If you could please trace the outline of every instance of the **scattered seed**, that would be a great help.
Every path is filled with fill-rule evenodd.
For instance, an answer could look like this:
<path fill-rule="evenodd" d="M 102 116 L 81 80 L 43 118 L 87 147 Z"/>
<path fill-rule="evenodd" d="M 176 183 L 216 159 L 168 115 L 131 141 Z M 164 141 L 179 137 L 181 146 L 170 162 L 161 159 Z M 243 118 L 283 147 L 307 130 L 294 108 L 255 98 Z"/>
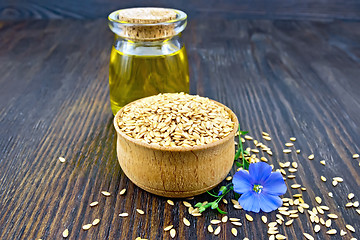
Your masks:
<path fill-rule="evenodd" d="M 122 195 L 124 195 L 126 191 L 126 189 L 125 188 L 121 190 L 119 194 Z"/>
<path fill-rule="evenodd" d="M 268 162 L 268 161 L 265 157 L 261 157 L 260 160 L 264 162 Z"/>
<path fill-rule="evenodd" d="M 326 228 L 327 227 L 330 227 L 331 225 L 331 219 L 328 219 L 325 223 Z"/>
<path fill-rule="evenodd" d="M 341 236 L 344 236 L 348 233 L 343 230 L 341 230 L 340 233 Z"/>
<path fill-rule="evenodd" d="M 232 176 L 229 176 L 225 179 L 228 181 L 232 180 Z"/>
<path fill-rule="evenodd" d="M 314 230 L 316 233 L 320 231 L 320 225 L 317 224 L 314 226 Z"/>
<path fill-rule="evenodd" d="M 297 169 L 296 168 L 290 168 L 287 170 L 291 173 L 293 173 L 297 172 Z"/>
<path fill-rule="evenodd" d="M 96 226 L 98 223 L 99 225 L 100 219 L 94 219 L 92 223 L 93 226 Z"/>
<path fill-rule="evenodd" d="M 267 136 L 263 136 L 263 139 L 269 141 L 271 141 L 271 137 Z"/>
<path fill-rule="evenodd" d="M 228 204 L 228 201 L 227 200 L 223 198 L 222 201 L 224 204 Z"/>
<path fill-rule="evenodd" d="M 226 223 L 228 220 L 228 216 L 224 216 L 221 221 L 224 223 Z"/>
<path fill-rule="evenodd" d="M 92 226 L 92 224 L 85 224 L 87 225 L 83 225 L 82 228 L 84 230 L 89 230 Z"/>
<path fill-rule="evenodd" d="M 292 183 L 291 188 L 296 189 L 300 188 L 302 186 L 299 184 L 293 184 Z"/>
<path fill-rule="evenodd" d="M 313 238 L 310 234 L 306 233 L 303 233 L 303 235 L 304 235 L 306 239 L 310 240 L 314 240 L 314 236 Z"/>
<path fill-rule="evenodd" d="M 130 215 L 127 213 L 120 213 L 119 216 L 122 217 L 128 217 Z"/>
<path fill-rule="evenodd" d="M 276 213 L 276 217 L 281 220 L 284 221 L 285 221 L 283 217 L 281 216 L 283 215 L 277 214 Z"/>
<path fill-rule="evenodd" d="M 293 196 L 294 198 L 298 198 L 302 197 L 302 194 L 294 194 Z M 295 201 L 299 201 L 299 199 L 297 199 L 293 202 L 295 203 Z M 296 203 L 296 205 L 297 205 L 297 204 Z"/>
<path fill-rule="evenodd" d="M 213 233 L 214 231 L 212 225 L 208 225 L 207 230 L 208 228 L 208 232 Z"/>
<path fill-rule="evenodd" d="M 102 191 L 101 193 L 105 196 L 106 196 L 106 197 L 111 195 L 112 194 L 106 191 Z"/>
<path fill-rule="evenodd" d="M 310 160 L 313 160 L 314 158 L 314 154 L 312 154 L 308 156 L 309 161 Z"/>
<path fill-rule="evenodd" d="M 352 232 L 355 232 L 355 228 L 354 227 L 350 225 L 346 225 L 346 228 Z"/>
<path fill-rule="evenodd" d="M 246 135 L 243 137 L 247 140 L 253 140 L 253 138 L 251 136 L 247 135 Z"/>
<path fill-rule="evenodd" d="M 360 202 L 356 201 L 353 203 L 353 205 L 355 208 L 359 207 L 359 203 Z"/>
<path fill-rule="evenodd" d="M 253 221 L 253 217 L 247 214 L 245 214 L 246 219 L 251 222 Z"/>
<path fill-rule="evenodd" d="M 290 137 L 290 141 L 295 142 L 296 140 L 296 138 L 294 137 Z"/>
<path fill-rule="evenodd" d="M 240 222 L 231 222 L 233 225 L 238 226 L 242 226 L 242 223 Z"/>
<path fill-rule="evenodd" d="M 295 151 L 297 152 L 295 153 L 300 154 L 301 150 L 299 149 Z"/>
<path fill-rule="evenodd" d="M 356 209 L 357 212 L 360 216 L 360 209 Z"/>
<path fill-rule="evenodd" d="M 231 232 L 235 237 L 236 237 L 238 233 L 237 229 L 233 228 L 232 227 Z"/>
<path fill-rule="evenodd" d="M 325 160 L 321 160 L 320 163 L 325 166 L 326 165 Z"/>
<path fill-rule="evenodd" d="M 167 202 L 169 205 L 174 206 L 174 202 L 173 201 L 169 199 L 168 201 L 167 199 Z"/>
<path fill-rule="evenodd" d="M 293 179 L 297 176 L 293 175 L 288 175 L 287 177 L 290 179 Z"/>
<path fill-rule="evenodd" d="M 241 205 L 233 205 L 234 208 L 237 209 L 241 210 L 242 209 Z"/>
<path fill-rule="evenodd" d="M 219 226 L 215 229 L 214 234 L 214 235 L 218 235 L 220 233 L 221 229 L 221 227 Z"/>
<path fill-rule="evenodd" d="M 327 179 L 325 178 L 327 177 L 321 176 L 321 180 L 324 182 L 326 182 Z"/>
<path fill-rule="evenodd" d="M 185 201 L 183 201 L 184 206 L 187 207 L 191 207 L 192 206 L 189 202 Z"/>
<path fill-rule="evenodd" d="M 320 218 L 320 223 L 323 225 L 325 225 L 325 220 L 322 218 Z"/>
<path fill-rule="evenodd" d="M 59 161 L 62 163 L 64 163 L 66 161 L 64 157 L 59 157 Z"/>
<path fill-rule="evenodd" d="M 170 225 L 166 227 L 165 226 L 164 231 L 168 231 L 173 228 L 173 225 Z"/>
<path fill-rule="evenodd" d="M 284 148 L 283 153 L 287 153 L 285 154 L 291 153 L 291 149 L 285 149 Z"/>
<path fill-rule="evenodd" d="M 286 222 L 285 223 L 286 226 L 290 226 L 293 222 L 295 220 L 292 219 L 290 220 L 289 220 Z"/>
<path fill-rule="evenodd" d="M 90 203 L 90 207 L 92 207 L 97 206 L 99 202 L 97 201 L 92 202 Z"/>
<path fill-rule="evenodd" d="M 345 206 L 349 208 L 352 207 L 353 207 L 353 203 L 352 202 L 348 202 Z"/>
<path fill-rule="evenodd" d="M 341 183 L 342 181 L 343 183 L 343 178 L 339 177 L 334 177 L 333 180 Z"/>
<path fill-rule="evenodd" d="M 334 187 L 339 183 L 337 181 L 333 180 L 332 183 L 332 184 Z"/>
<path fill-rule="evenodd" d="M 295 145 L 292 143 L 285 143 L 286 148 L 287 147 L 291 147 Z"/>
<path fill-rule="evenodd" d="M 262 135 L 265 136 L 270 136 L 269 133 L 265 132 L 262 132 Z"/>
<path fill-rule="evenodd" d="M 355 159 L 359 158 L 359 154 L 353 154 L 353 159 Z"/>
<path fill-rule="evenodd" d="M 322 200 L 319 196 L 316 196 L 315 199 L 318 204 L 321 204 Z"/>
<path fill-rule="evenodd" d="M 210 221 L 212 225 L 213 224 L 215 225 L 221 223 L 221 221 L 216 219 L 214 219 Z"/>
<path fill-rule="evenodd" d="M 285 236 L 281 234 L 277 234 L 276 237 L 277 240 L 283 240 L 287 238 Z"/>
<path fill-rule="evenodd" d="M 268 230 L 268 234 L 273 235 L 278 233 L 278 231 L 276 230 L 270 230 L 272 229 Z"/>
<path fill-rule="evenodd" d="M 337 230 L 335 229 L 331 229 L 326 232 L 326 233 L 330 235 L 333 235 L 337 233 Z"/>
<path fill-rule="evenodd" d="M 301 187 L 302 192 L 303 191 L 306 191 L 306 187 Z"/>
<path fill-rule="evenodd" d="M 136 210 L 140 215 L 144 215 L 145 214 L 143 210 L 139 209 L 136 209 Z"/>
<path fill-rule="evenodd" d="M 238 218 L 230 218 L 228 219 L 232 222 L 239 222 L 241 220 Z"/>
<path fill-rule="evenodd" d="M 333 194 L 334 193 L 330 192 L 328 194 L 329 197 L 333 198 Z"/>
<path fill-rule="evenodd" d="M 69 235 L 69 230 L 67 229 L 65 229 L 62 234 L 63 238 L 67 238 Z"/>
<path fill-rule="evenodd" d="M 332 219 L 336 219 L 339 217 L 335 214 L 328 214 L 327 216 Z"/>
<path fill-rule="evenodd" d="M 270 222 L 268 225 L 269 228 L 274 228 L 277 224 L 277 222 Z"/>
<path fill-rule="evenodd" d="M 187 226 L 190 226 L 190 221 L 184 217 L 183 219 L 183 223 Z"/>
<path fill-rule="evenodd" d="M 267 217 L 266 216 L 262 216 L 261 219 L 265 225 L 267 222 Z"/>
<path fill-rule="evenodd" d="M 171 238 L 175 238 L 176 234 L 176 231 L 173 227 L 170 231 L 170 234 Z"/>
<path fill-rule="evenodd" d="M 354 196 L 354 193 L 350 193 L 349 195 L 348 193 L 348 198 L 350 201 L 353 197 L 354 199 L 355 194 Z"/>
<path fill-rule="evenodd" d="M 329 211 L 327 210 L 331 209 L 327 206 L 318 206 L 323 210 Z"/>
<path fill-rule="evenodd" d="M 297 168 L 298 168 L 298 163 L 296 162 L 292 162 L 292 167 Z"/>

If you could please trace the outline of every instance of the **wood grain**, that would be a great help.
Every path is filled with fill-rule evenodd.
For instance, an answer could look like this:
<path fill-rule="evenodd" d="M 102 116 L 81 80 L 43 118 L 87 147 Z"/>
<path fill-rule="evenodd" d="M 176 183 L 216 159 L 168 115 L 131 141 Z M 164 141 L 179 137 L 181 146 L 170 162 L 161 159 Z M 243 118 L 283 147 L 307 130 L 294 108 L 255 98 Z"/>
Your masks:
<path fill-rule="evenodd" d="M 181 201 L 175 201 L 175 206 L 166 205 L 166 199 L 149 194 L 133 185 L 122 172 L 116 158 L 116 140 L 108 94 L 108 66 L 112 37 L 105 20 L 35 20 L 31 21 L 0 22 L 0 207 L 0 239 L 60 239 L 63 230 L 69 227 L 70 239 L 134 239 L 138 236 L 151 239 L 169 239 L 169 234 L 161 229 L 172 223 L 177 230 L 177 239 L 236 239 L 230 234 L 231 223 L 223 224 L 221 234 L 216 237 L 207 233 L 206 228 L 211 219 L 221 217 L 215 212 L 207 212 L 200 218 L 190 217 Z M 211 19 L 207 21 L 193 19 L 184 33 L 190 64 L 191 92 L 212 98 L 230 107 L 239 117 L 242 128 L 248 130 L 254 138 L 261 139 L 262 130 L 271 133 L 272 141 L 266 143 L 272 148 L 274 155 L 268 159 L 279 169 L 279 162 L 296 161 L 299 165 L 296 180 L 286 180 L 289 185 L 296 182 L 305 186 L 304 201 L 315 207 L 315 196 L 322 196 L 324 203 L 340 216 L 332 225 L 339 232 L 334 238 L 327 235 L 323 227 L 316 239 L 340 239 L 339 231 L 348 223 L 355 227 L 356 233 L 348 232 L 345 239 L 359 238 L 360 216 L 354 209 L 345 209 L 346 195 L 351 192 L 355 193 L 355 201 L 360 199 L 359 160 L 352 159 L 352 153 L 359 153 L 360 131 L 360 80 L 360 23 L 336 21 L 328 22 Z M 223 204 L 221 208 L 229 212 L 229 216 L 242 218 L 243 227 L 238 228 L 240 236 L 252 239 L 267 239 L 267 229 L 260 219 L 261 215 L 275 221 L 275 214 L 251 214 L 254 218 L 253 224 L 244 220 L 245 212 Z M 302 232 L 314 234 L 307 214 L 295 220 L 292 227 L 278 227 L 289 239 L 303 239 Z M 301 149 L 301 154 L 283 154 L 284 144 L 292 136 L 297 137 L 296 148 Z M 100 224 L 87 231 L 80 229 L 84 224 L 91 223 L 96 217 L 101 219 Z M 334 188 L 331 184 L 331 177 L 341 176 L 345 181 Z M 206 201 L 210 198 L 205 194 L 188 202 Z M 190 220 L 191 226 L 186 228 L 181 221 L 184 216 Z M 289 189 L 285 196 L 291 196 L 300 190 Z M 99 201 L 98 207 L 90 208 L 89 204 L 94 200 Z M 118 217 L 120 212 L 129 212 L 129 218 Z M 112 193 L 110 197 L 101 196 L 103 189 Z M 145 210 L 145 215 L 136 214 L 135 208 Z M 313 162 L 306 159 L 311 153 L 316 154 Z M 125 196 L 118 195 L 122 188 L 128 189 Z M 66 157 L 66 163 L 59 163 L 58 156 Z M 327 162 L 325 167 L 318 162 L 323 158 Z M 329 180 L 325 183 L 320 180 L 321 174 Z M 329 191 L 333 192 L 334 198 L 326 196 Z"/>
<path fill-rule="evenodd" d="M 17 1 L 0 1 L 0 19 L 6 20 L 35 19 L 61 19 L 66 18 L 85 19 L 106 18 L 112 11 L 123 8 L 148 6 L 177 8 L 182 10 L 189 14 L 192 19 L 204 17 L 209 18 L 217 17 L 226 18 L 240 17 L 248 19 L 260 18 L 273 19 L 279 19 L 332 20 L 336 19 L 349 20 L 360 20 L 360 2 L 356 0 L 325 0 L 321 1 L 313 0 L 294 0 L 290 1 L 276 0 L 249 0 L 241 1 L 225 0 L 219 1 L 213 0 L 207 1 L 203 0 L 199 1 L 183 0 L 174 1 L 160 0 L 153 1 L 145 0 L 135 1 L 125 0 L 121 1 L 103 0 L 81 0 L 77 1 L 67 0 L 58 1 L 52 0 L 21 0 Z"/>

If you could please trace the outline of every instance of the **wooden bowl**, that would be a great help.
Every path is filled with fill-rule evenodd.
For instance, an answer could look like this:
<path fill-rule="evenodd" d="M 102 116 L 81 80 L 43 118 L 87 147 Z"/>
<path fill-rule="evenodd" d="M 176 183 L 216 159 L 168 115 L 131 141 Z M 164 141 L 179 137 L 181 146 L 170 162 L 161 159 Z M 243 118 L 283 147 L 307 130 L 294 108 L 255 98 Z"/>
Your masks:
<path fill-rule="evenodd" d="M 234 138 L 238 128 L 238 120 L 235 114 L 228 108 L 222 104 L 212 100 L 210 100 L 223 107 L 230 115 L 234 124 L 234 128 L 232 132 L 224 138 L 208 144 L 191 147 L 173 147 L 153 146 L 142 141 L 129 137 L 119 129 L 118 123 L 118 119 L 123 108 L 119 110 L 114 119 L 113 123 L 117 133 L 117 154 L 118 160 L 123 171 L 130 180 L 139 187 L 151 193 L 165 197 L 178 198 L 189 197 L 203 193 L 215 187 L 226 177 L 233 165 L 234 161 L 235 149 Z M 128 104 L 128 105 L 136 103 L 134 102 Z"/>

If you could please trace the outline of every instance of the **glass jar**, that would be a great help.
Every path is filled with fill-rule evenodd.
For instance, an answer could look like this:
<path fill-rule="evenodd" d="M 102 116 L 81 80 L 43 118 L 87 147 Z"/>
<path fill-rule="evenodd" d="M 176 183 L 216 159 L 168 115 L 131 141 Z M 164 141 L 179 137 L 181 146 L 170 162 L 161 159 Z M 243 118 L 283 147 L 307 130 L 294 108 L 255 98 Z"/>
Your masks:
<path fill-rule="evenodd" d="M 109 27 L 115 34 L 115 40 L 111 52 L 109 71 L 109 82 L 111 109 L 114 115 L 126 104 L 137 99 L 161 93 L 185 92 L 189 93 L 189 75 L 187 54 L 182 39 L 181 32 L 185 29 L 187 22 L 187 16 L 184 12 L 172 9 L 154 8 L 135 8 L 120 10 L 113 12 L 109 15 Z M 162 9 L 173 15 L 173 17 L 163 16 L 168 14 L 161 14 Z M 142 10 L 134 14 L 130 13 L 138 10 Z M 160 16 L 156 16 L 158 9 L 160 12 Z M 149 10 L 151 14 L 147 16 Z"/>

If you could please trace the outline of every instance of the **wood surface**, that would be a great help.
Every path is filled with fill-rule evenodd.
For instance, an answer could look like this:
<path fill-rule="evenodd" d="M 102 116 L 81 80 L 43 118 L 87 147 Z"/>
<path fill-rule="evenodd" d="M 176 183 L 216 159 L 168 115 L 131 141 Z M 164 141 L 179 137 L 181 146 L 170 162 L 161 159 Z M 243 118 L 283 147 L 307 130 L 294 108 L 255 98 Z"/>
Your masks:
<path fill-rule="evenodd" d="M 223 224 L 219 237 L 210 234 L 205 230 L 210 220 L 222 217 L 214 211 L 205 212 L 202 217 L 190 217 L 181 201 L 175 199 L 175 206 L 166 205 L 166 199 L 147 193 L 131 183 L 121 171 L 116 156 L 116 134 L 113 126 L 108 91 L 108 64 L 113 36 L 107 26 L 106 20 L 34 20 L 0 22 L 0 239 L 60 239 L 65 228 L 70 230 L 69 239 L 134 239 L 139 236 L 150 239 L 169 239 L 169 233 L 162 230 L 165 226 L 173 224 L 177 231 L 176 239 L 236 239 L 230 234 L 231 223 Z M 260 140 L 262 131 L 269 132 L 273 140 L 265 143 L 272 148 L 274 155 L 267 159 L 279 169 L 279 162 L 296 161 L 299 165 L 296 180 L 287 180 L 287 184 L 300 183 L 308 189 L 302 194 L 309 205 L 316 206 L 314 196 L 322 196 L 324 204 L 340 217 L 331 224 L 338 232 L 334 237 L 327 236 L 323 227 L 315 239 L 341 239 L 339 231 L 350 223 L 357 231 L 349 233 L 343 239 L 360 238 L 360 216 L 353 208 L 345 209 L 347 193 L 354 192 L 356 201 L 360 200 L 359 160 L 352 159 L 353 153 L 359 153 L 360 127 L 360 23 L 336 21 L 328 22 L 212 19 L 204 20 L 192 20 L 184 33 L 190 65 L 191 92 L 217 100 L 231 108 L 238 116 L 242 129 L 250 131 L 250 135 Z M 260 219 L 262 215 L 268 216 L 269 220 L 275 220 L 275 212 L 267 214 L 253 214 L 254 222 L 250 223 L 245 220 L 245 211 L 221 204 L 221 209 L 228 211 L 229 216 L 242 218 L 238 239 L 267 239 L 267 229 Z M 294 221 L 292 227 L 281 226 L 279 231 L 291 239 L 303 239 L 303 231 L 315 236 L 307 212 Z M 296 148 L 301 150 L 300 154 L 283 154 L 284 144 L 291 137 L 297 137 Z M 100 224 L 87 231 L 80 229 L 84 224 L 91 223 L 96 217 L 101 219 Z M 345 180 L 334 188 L 331 184 L 331 179 L 338 176 Z M 206 194 L 194 198 L 190 203 L 212 199 Z M 187 228 L 181 221 L 184 216 L 192 223 Z M 290 196 L 301 191 L 289 189 L 285 196 Z M 92 201 L 99 201 L 99 205 L 93 208 L 88 207 Z M 104 189 L 112 194 L 109 198 L 101 195 Z M 136 214 L 135 208 L 145 210 L 145 215 Z M 126 218 L 118 217 L 123 211 L 131 215 Z M 312 153 L 316 154 L 313 162 L 306 158 Z M 124 196 L 118 195 L 122 188 L 128 189 Z M 66 158 L 65 164 L 57 160 L 61 155 Z M 329 180 L 325 183 L 320 180 L 321 174 Z M 335 198 L 326 196 L 331 190 Z M 326 167 L 318 162 L 325 159 Z"/>
<path fill-rule="evenodd" d="M 175 1 L 161 0 L 139 0 L 135 1 L 127 0 L 118 1 L 108 0 L 63 0 L 59 1 L 55 0 L 20 0 L 14 1 L 8 0 L 4 0 L 0 2 L 0 19 L 8 20 L 31 19 L 61 19 L 65 18 L 86 19 L 106 18 L 112 11 L 123 8 L 151 6 L 158 7 L 167 7 L 176 8 L 184 11 L 189 14 L 190 18 L 201 18 L 202 16 L 227 18 L 240 17 L 248 19 L 258 18 L 275 19 L 296 19 L 331 20 L 335 19 L 350 20 L 360 20 L 360 1 L 356 0 L 252 0 L 199 0 L 195 1 L 191 0 L 179 0 Z"/>

